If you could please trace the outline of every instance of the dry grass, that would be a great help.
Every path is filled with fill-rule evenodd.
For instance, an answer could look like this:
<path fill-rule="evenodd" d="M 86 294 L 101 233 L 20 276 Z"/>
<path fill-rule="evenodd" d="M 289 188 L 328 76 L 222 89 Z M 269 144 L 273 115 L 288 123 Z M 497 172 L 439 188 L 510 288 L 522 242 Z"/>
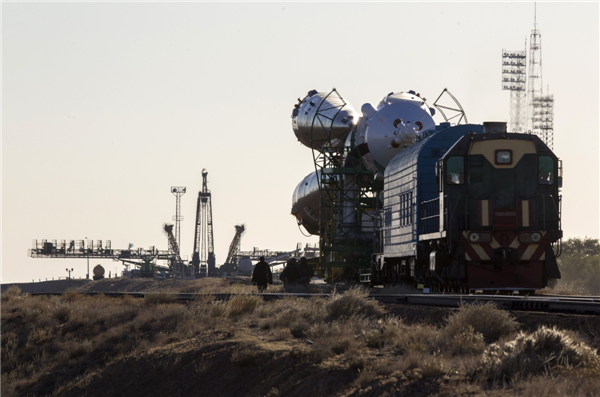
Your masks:
<path fill-rule="evenodd" d="M 451 337 L 473 333 L 481 334 L 487 343 L 495 341 L 501 337 L 509 334 L 517 329 L 518 324 L 510 315 L 508 311 L 500 310 L 491 302 L 466 305 L 462 305 L 454 314 L 449 317 L 444 331 Z"/>
<path fill-rule="evenodd" d="M 356 316 L 373 317 L 381 316 L 384 312 L 380 305 L 374 299 L 368 299 L 369 291 L 359 287 L 354 287 L 342 294 L 334 293 L 324 306 L 327 313 L 327 321 L 336 320 L 342 318 L 348 318 Z"/>
<path fill-rule="evenodd" d="M 512 318 L 508 312 L 500 310 L 492 303 L 463 305 L 448 318 L 445 326 L 435 334 L 431 330 L 429 340 L 436 340 L 431 346 L 447 356 L 475 356 L 480 355 L 485 351 L 487 344 L 511 333 L 517 329 L 518 323 Z"/>
<path fill-rule="evenodd" d="M 209 328 L 218 328 L 224 324 L 228 305 L 199 302 L 184 306 L 173 302 L 172 298 L 164 294 L 151 294 L 142 300 L 131 298 L 116 299 L 103 296 L 88 297 L 72 292 L 51 298 L 19 295 L 12 292 L 2 306 L 2 395 L 19 395 L 23 388 L 36 384 L 43 375 L 60 369 L 59 374 L 65 373 L 68 367 L 72 372 L 69 377 L 82 375 L 86 369 L 104 365 L 114 359 L 131 353 L 191 338 Z M 51 390 L 42 389 L 38 394 L 51 394 Z M 233 312 L 240 311 L 234 307 Z"/>
<path fill-rule="evenodd" d="M 553 288 L 547 287 L 543 289 L 538 291 L 538 294 L 545 295 L 565 295 L 570 296 L 575 295 L 582 296 L 586 295 L 590 295 L 589 291 L 582 286 L 571 283 L 563 282 L 559 280 L 558 284 Z"/>
<path fill-rule="evenodd" d="M 533 395 L 534 387 L 545 387 L 544 379 L 549 379 L 569 395 L 593 395 L 600 390 L 599 382 L 590 374 L 599 372 L 598 356 L 574 334 L 544 327 L 534 333 L 517 333 L 517 323 L 507 314 L 490 305 L 463 306 L 452 314 L 443 326 L 420 324 L 409 325 L 398 318 L 387 315 L 380 304 L 368 298 L 367 291 L 356 288 L 327 297 L 299 298 L 290 296 L 280 300 L 266 302 L 259 296 L 246 293 L 247 286 L 234 286 L 230 288 L 242 293 L 226 301 L 216 301 L 204 290 L 199 290 L 195 301 L 180 305 L 163 293 L 149 294 L 142 300 L 129 297 L 119 299 L 102 296 L 90 297 L 71 292 L 51 298 L 27 295 L 13 289 L 2 295 L 2 395 L 60 395 L 70 384 L 94 371 L 100 373 L 114 363 L 160 349 L 171 349 L 169 366 L 176 366 L 180 357 L 174 352 L 182 346 L 206 340 L 221 342 L 228 346 L 226 356 L 216 365 L 209 354 L 204 354 L 190 366 L 196 376 L 214 376 L 213 364 L 235 374 L 261 367 L 263 372 L 252 370 L 253 376 L 296 376 L 300 378 L 288 385 L 283 381 L 265 384 L 266 389 L 253 395 L 364 395 L 386 395 L 403 395 L 402 387 L 409 385 L 438 385 L 451 379 L 454 386 L 474 395 Z M 337 373 L 344 383 L 328 390 L 326 380 L 322 389 L 293 389 L 294 385 L 318 382 Z M 512 383 L 489 383 L 488 379 L 505 380 Z M 566 382 L 563 373 L 576 380 Z M 52 374 L 52 383 L 46 374 Z"/>
<path fill-rule="evenodd" d="M 440 332 L 440 336 L 438 340 L 438 346 L 440 350 L 451 356 L 480 355 L 485 351 L 486 345 L 483 335 L 474 331 L 473 327 L 468 325 L 457 329 L 450 329 L 447 327 Z"/>
<path fill-rule="evenodd" d="M 253 313 L 255 309 L 264 303 L 261 297 L 256 295 L 247 295 L 243 294 L 234 296 L 227 301 L 227 310 L 226 312 L 229 317 L 237 317 L 242 315 L 249 314 Z"/>
<path fill-rule="evenodd" d="M 386 318 L 377 320 L 377 321 L 372 328 L 362 331 L 360 337 L 363 338 L 366 344 L 370 348 L 376 348 L 380 349 L 389 346 L 396 346 L 402 339 L 403 335 L 407 328 L 407 327 L 402 324 L 401 320 L 393 317 L 388 317 Z"/>
<path fill-rule="evenodd" d="M 594 397 L 599 395 L 600 387 L 600 377 L 598 373 L 587 371 L 575 373 L 570 371 L 559 377 L 553 376 L 538 376 L 510 383 L 511 387 L 498 392 L 493 391 L 488 394 L 492 397 L 501 397 L 506 396 L 507 391 L 513 391 L 520 397 L 537 397 L 541 396 L 548 397 L 562 397 L 566 396 L 573 397 Z"/>
<path fill-rule="evenodd" d="M 551 372 L 560 369 L 583 368 L 600 369 L 600 359 L 595 351 L 576 338 L 572 333 L 554 328 L 540 327 L 537 331 L 530 333 L 519 333 L 515 339 L 506 342 L 490 345 L 483 355 L 479 372 L 489 377 L 499 379 L 508 379 Z"/>
<path fill-rule="evenodd" d="M 21 290 L 18 286 L 11 286 L 7 291 L 2 294 L 0 299 L 2 303 L 4 303 L 17 299 L 22 299 Z"/>
<path fill-rule="evenodd" d="M 168 293 L 150 293 L 144 295 L 144 304 L 147 306 L 163 304 L 167 304 L 175 302 L 175 295 Z"/>

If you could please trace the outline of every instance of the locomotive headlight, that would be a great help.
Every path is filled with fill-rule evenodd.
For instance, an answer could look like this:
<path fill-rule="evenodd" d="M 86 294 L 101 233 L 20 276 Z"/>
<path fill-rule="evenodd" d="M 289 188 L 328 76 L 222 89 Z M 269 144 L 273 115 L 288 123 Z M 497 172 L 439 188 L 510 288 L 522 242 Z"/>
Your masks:
<path fill-rule="evenodd" d="M 492 237 L 490 233 L 479 233 L 474 232 L 470 233 L 469 238 L 470 242 L 475 243 L 488 243 L 491 241 Z"/>
<path fill-rule="evenodd" d="M 521 233 L 519 237 L 519 240 L 524 243 L 537 243 L 541 241 L 541 234 L 536 232 L 532 233 Z"/>
<path fill-rule="evenodd" d="M 479 242 L 482 243 L 487 243 L 491 242 L 492 237 L 490 233 L 480 233 L 479 236 Z"/>
<path fill-rule="evenodd" d="M 521 242 L 526 243 L 530 243 L 531 241 L 531 233 L 521 233 L 519 236 L 520 243 Z"/>
<path fill-rule="evenodd" d="M 500 150 L 496 151 L 496 164 L 511 164 L 512 160 L 511 155 L 511 151 L 507 150 Z"/>

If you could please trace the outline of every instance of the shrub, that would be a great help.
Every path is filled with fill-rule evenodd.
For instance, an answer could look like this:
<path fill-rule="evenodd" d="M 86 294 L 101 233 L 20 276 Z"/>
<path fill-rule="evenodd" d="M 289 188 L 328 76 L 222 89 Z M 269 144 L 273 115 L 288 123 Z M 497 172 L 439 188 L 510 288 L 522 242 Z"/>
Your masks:
<path fill-rule="evenodd" d="M 451 338 L 455 336 L 472 332 L 482 334 L 486 342 L 492 342 L 516 330 L 518 323 L 512 318 L 508 312 L 499 309 L 491 302 L 486 303 L 479 303 L 468 305 L 463 305 L 452 315 L 448 319 L 444 332 Z"/>
<path fill-rule="evenodd" d="M 82 298 L 82 295 L 80 294 L 75 290 L 69 290 L 69 291 L 61 295 L 61 297 L 63 301 L 72 302 Z"/>
<path fill-rule="evenodd" d="M 417 351 L 421 352 L 426 351 L 433 351 L 440 336 L 437 328 L 429 325 L 417 324 L 404 329 L 396 343 L 396 344 L 401 350 L 408 351 Z"/>
<path fill-rule="evenodd" d="M 354 369 L 361 371 L 362 371 L 367 367 L 368 363 L 368 358 L 360 354 L 354 354 L 356 355 L 351 355 L 348 360 L 348 364 L 349 368 Z"/>
<path fill-rule="evenodd" d="M 91 341 L 87 340 L 82 342 L 75 341 L 71 343 L 67 346 L 67 351 L 68 357 L 72 360 L 83 356 L 88 353 L 92 350 L 92 345 Z"/>
<path fill-rule="evenodd" d="M 229 317 L 234 317 L 239 316 L 243 314 L 249 314 L 253 313 L 255 309 L 263 303 L 261 296 L 255 295 L 242 294 L 231 297 L 227 303 L 227 313 Z"/>
<path fill-rule="evenodd" d="M 547 372 L 553 369 L 575 367 L 591 367 L 596 369 L 600 368 L 600 360 L 595 351 L 584 343 L 576 341 L 568 332 L 544 326 L 532 333 L 519 333 L 515 339 L 507 343 L 490 345 L 482 357 L 480 373 L 494 378 L 509 379 L 517 376 L 522 377 Z"/>
<path fill-rule="evenodd" d="M 51 316 L 60 322 L 63 323 L 67 322 L 70 318 L 72 314 L 72 310 L 67 306 L 60 306 L 54 310 Z"/>
<path fill-rule="evenodd" d="M 375 317 L 380 316 L 384 313 L 384 311 L 377 301 L 368 298 L 369 292 L 359 287 L 353 288 L 342 294 L 334 293 L 330 299 L 326 302 L 325 307 L 327 315 L 326 320 L 331 321 L 343 318 L 349 318 L 353 316 Z"/>
<path fill-rule="evenodd" d="M 342 337 L 334 339 L 332 344 L 331 347 L 331 351 L 337 355 L 345 353 L 348 350 L 355 344 L 355 339 L 351 337 L 346 336 L 342 336 Z"/>
<path fill-rule="evenodd" d="M 393 346 L 397 343 L 405 329 L 405 327 L 399 319 L 392 317 L 387 317 L 384 319 L 380 319 L 373 324 L 373 328 L 362 332 L 361 336 L 365 341 L 368 347 L 373 348 L 382 348 L 389 345 Z"/>
<path fill-rule="evenodd" d="M 210 317 L 215 318 L 220 318 L 225 316 L 228 310 L 228 306 L 227 302 L 219 301 L 213 301 L 208 308 L 208 313 Z"/>
<path fill-rule="evenodd" d="M 29 337 L 29 342 L 33 343 L 34 344 L 42 345 L 47 342 L 51 340 L 53 337 L 52 329 L 48 327 L 43 327 L 45 328 L 35 328 Z"/>
<path fill-rule="evenodd" d="M 402 357 L 401 361 L 394 363 L 391 370 L 396 371 L 404 372 L 407 377 L 413 379 L 438 377 L 444 375 L 448 370 L 441 359 L 432 356 L 425 353 L 412 351 Z"/>
<path fill-rule="evenodd" d="M 290 330 L 285 328 L 281 328 L 274 330 L 272 334 L 274 339 L 277 340 L 286 340 L 292 338 L 292 334 Z"/>
<path fill-rule="evenodd" d="M 3 302 L 7 302 L 21 295 L 21 289 L 17 286 L 13 285 L 4 292 L 1 296 L 1 301 Z"/>
<path fill-rule="evenodd" d="M 562 275 L 560 282 L 573 285 L 576 289 L 580 289 L 589 294 L 600 294 L 600 254 L 590 255 L 586 256 L 579 254 L 565 255 L 564 253 L 559 259 L 559 267 Z"/>
<path fill-rule="evenodd" d="M 455 330 L 449 332 L 445 329 L 441 331 L 438 347 L 444 352 L 451 356 L 466 355 L 481 355 L 485 350 L 486 346 L 483 335 L 480 333 L 475 332 L 472 326 L 467 326 L 458 332 Z"/>
<path fill-rule="evenodd" d="M 589 293 L 582 285 L 578 284 L 570 283 L 560 280 L 552 287 L 549 286 L 543 289 L 538 291 L 539 294 L 564 295 L 589 295 Z"/>

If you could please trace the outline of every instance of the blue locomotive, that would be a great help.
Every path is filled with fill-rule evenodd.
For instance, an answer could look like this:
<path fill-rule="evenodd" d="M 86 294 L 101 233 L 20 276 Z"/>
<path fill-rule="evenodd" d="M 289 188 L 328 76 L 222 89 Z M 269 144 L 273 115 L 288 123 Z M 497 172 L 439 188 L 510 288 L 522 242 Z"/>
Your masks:
<path fill-rule="evenodd" d="M 560 254 L 562 164 L 554 153 L 534 134 L 506 133 L 506 123 L 489 122 L 482 125 L 453 125 L 442 123 L 416 143 L 397 154 L 385 169 L 381 221 L 376 233 L 371 278 L 373 284 L 401 282 L 419 284 L 434 291 L 506 290 L 527 293 L 544 287 L 561 277 L 555 257 Z"/>

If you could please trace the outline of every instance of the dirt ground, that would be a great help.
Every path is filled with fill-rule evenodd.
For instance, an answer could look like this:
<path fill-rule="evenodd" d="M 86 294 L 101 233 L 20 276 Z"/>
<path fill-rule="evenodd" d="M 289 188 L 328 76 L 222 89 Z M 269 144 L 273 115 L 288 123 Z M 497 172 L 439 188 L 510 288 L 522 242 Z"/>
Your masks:
<path fill-rule="evenodd" d="M 473 380 L 468 374 L 479 359 L 473 356 L 440 355 L 426 347 L 428 335 L 438 335 L 458 309 L 398 304 L 381 304 L 383 311 L 367 320 L 325 322 L 320 325 L 321 332 L 302 327 L 300 312 L 294 312 L 292 301 L 263 302 L 255 296 L 246 295 L 246 304 L 258 299 L 257 308 L 240 305 L 240 317 L 226 317 L 227 303 L 215 304 L 206 299 L 184 304 L 174 303 L 167 295 L 155 294 L 161 301 L 82 296 L 72 293 L 59 297 L 16 297 L 3 300 L 2 324 L 3 330 L 2 357 L 15 361 L 10 371 L 22 373 L 22 377 L 11 377 L 3 371 L 3 382 L 10 380 L 14 385 L 6 395 L 107 396 L 115 395 L 138 396 L 280 396 L 530 396 L 593 395 L 600 390 L 599 374 L 578 370 L 516 381 L 507 386 Z M 247 278 L 216 278 L 196 280 L 107 279 L 78 286 L 78 292 L 255 292 Z M 510 313 L 519 324 L 518 331 L 535 331 L 541 324 L 576 331 L 584 342 L 595 350 L 600 348 L 600 316 L 569 315 L 514 311 Z M 375 347 L 358 343 L 365 334 L 347 327 L 368 327 L 391 319 L 400 319 L 409 337 L 397 334 L 392 338 L 415 340 L 407 345 L 382 345 Z M 342 286 L 312 285 L 305 292 L 329 292 Z M 267 292 L 281 292 L 282 285 L 272 285 Z M 334 332 L 335 338 L 326 336 L 327 332 Z M 278 304 L 280 309 L 267 309 Z M 382 336 L 386 329 L 379 327 Z"/>
<path fill-rule="evenodd" d="M 402 373 L 387 374 L 385 369 L 377 369 L 384 374 L 371 370 L 379 364 L 383 367 L 396 353 L 385 349 L 358 353 L 354 356 L 344 355 L 330 357 L 319 363 L 305 360 L 315 352 L 312 342 L 302 337 L 286 338 L 282 340 L 253 326 L 241 325 L 228 331 L 220 330 L 192 339 L 123 357 L 69 385 L 64 391 L 64 396 L 96 396 L 117 395 L 140 396 L 184 396 L 197 395 L 231 397 L 246 396 L 370 396 L 515 396 L 528 395 L 535 386 L 535 382 L 508 388 L 499 388 L 479 383 L 470 384 L 462 375 L 429 376 L 407 370 Z M 600 316 L 550 315 L 526 312 L 513 312 L 523 331 L 534 330 L 543 324 L 577 331 L 592 348 L 600 349 Z M 455 309 L 386 304 L 385 311 L 409 324 L 427 324 L 442 326 Z"/>

